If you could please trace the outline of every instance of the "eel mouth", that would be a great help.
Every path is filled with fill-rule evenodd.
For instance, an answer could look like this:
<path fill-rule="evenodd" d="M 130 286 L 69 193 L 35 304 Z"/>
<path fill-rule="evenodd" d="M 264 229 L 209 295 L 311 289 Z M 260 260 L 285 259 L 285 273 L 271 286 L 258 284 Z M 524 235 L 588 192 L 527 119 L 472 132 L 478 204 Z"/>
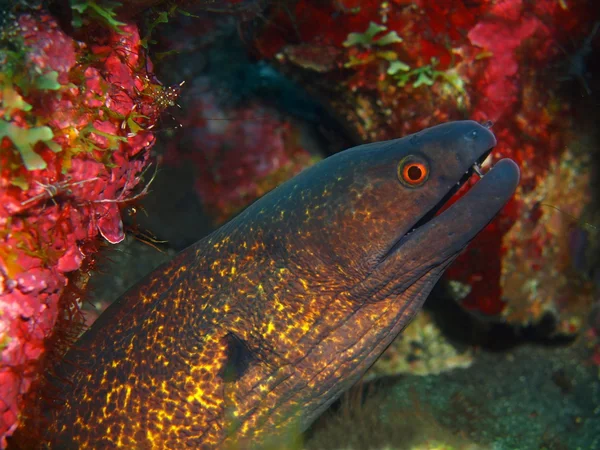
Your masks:
<path fill-rule="evenodd" d="M 393 253 L 396 249 L 404 244 L 411 234 L 429 222 L 452 204 L 450 200 L 461 188 L 468 181 L 473 177 L 483 178 L 485 176 L 484 165 L 489 170 L 492 166 L 484 163 L 493 150 L 492 146 L 480 156 L 469 168 L 457 182 L 441 199 L 436 205 L 427 212 L 412 226 L 410 230 L 399 239 L 395 243 L 385 255 Z M 475 182 L 469 190 L 476 184 Z"/>
<path fill-rule="evenodd" d="M 476 176 L 480 179 L 485 175 L 483 167 L 486 160 L 494 148 L 490 148 L 477 159 L 457 182 L 454 187 L 447 192 L 437 204 L 421 217 L 409 231 L 405 236 L 411 233 L 428 222 L 434 217 L 443 211 L 444 207 L 449 205 L 449 200 L 460 190 L 463 185 L 473 177 Z"/>

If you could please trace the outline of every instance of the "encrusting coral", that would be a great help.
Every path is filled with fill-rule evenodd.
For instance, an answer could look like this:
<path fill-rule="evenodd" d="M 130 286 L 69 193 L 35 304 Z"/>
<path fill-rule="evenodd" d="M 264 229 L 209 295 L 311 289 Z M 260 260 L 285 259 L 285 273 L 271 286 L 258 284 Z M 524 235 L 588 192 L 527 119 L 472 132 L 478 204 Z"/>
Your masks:
<path fill-rule="evenodd" d="M 27 13 L 6 15 L 0 31 L 0 278 L 0 447 L 16 428 L 23 399 L 36 375 L 39 362 L 46 350 L 44 342 L 57 322 L 70 315 L 76 330 L 78 305 L 59 305 L 63 292 L 77 289 L 73 275 L 77 269 L 89 267 L 99 236 L 114 244 L 124 239 L 121 209 L 126 203 L 144 193 L 151 179 L 149 150 L 155 141 L 153 130 L 162 110 L 173 103 L 178 89 L 164 87 L 154 78 L 136 26 L 115 21 L 97 29 L 85 41 L 77 41 L 64 32 L 53 17 L 42 11 Z M 86 275 L 84 271 L 76 278 L 79 288 L 86 283 Z M 71 295 L 72 303 L 81 300 Z"/>

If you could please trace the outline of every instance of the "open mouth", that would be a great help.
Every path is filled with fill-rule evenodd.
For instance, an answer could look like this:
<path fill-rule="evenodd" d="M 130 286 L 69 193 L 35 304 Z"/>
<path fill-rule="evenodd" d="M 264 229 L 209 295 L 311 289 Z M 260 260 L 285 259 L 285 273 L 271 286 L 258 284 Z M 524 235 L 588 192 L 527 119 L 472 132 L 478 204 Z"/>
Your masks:
<path fill-rule="evenodd" d="M 442 212 L 454 202 L 449 200 L 460 190 L 463 185 L 475 175 L 482 179 L 484 175 L 484 171 L 482 166 L 492 151 L 491 147 L 476 161 L 470 167 L 452 189 L 450 189 L 446 195 L 428 212 L 417 222 L 409 232 L 409 233 L 423 225 Z"/>
<path fill-rule="evenodd" d="M 477 159 L 457 182 L 453 188 L 448 191 L 446 195 L 431 209 L 416 222 L 410 230 L 395 243 L 389 252 L 393 251 L 404 243 L 410 234 L 427 223 L 433 218 L 438 215 L 454 203 L 454 201 L 450 201 L 465 183 L 474 176 L 481 178 L 485 175 L 483 167 L 488 165 L 484 163 L 494 148 L 490 148 Z"/>

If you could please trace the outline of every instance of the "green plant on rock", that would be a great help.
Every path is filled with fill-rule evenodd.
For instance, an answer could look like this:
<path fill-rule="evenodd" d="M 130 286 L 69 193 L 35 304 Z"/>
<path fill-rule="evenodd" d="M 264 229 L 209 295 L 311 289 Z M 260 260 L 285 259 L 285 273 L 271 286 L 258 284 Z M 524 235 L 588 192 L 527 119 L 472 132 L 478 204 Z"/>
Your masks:
<path fill-rule="evenodd" d="M 27 170 L 34 170 L 46 168 L 46 163 L 43 158 L 34 151 L 34 146 L 39 142 L 45 143 L 50 149 L 56 152 L 60 150 L 60 146 L 52 141 L 54 136 L 52 130 L 46 126 L 27 128 L 22 128 L 4 120 L 0 120 L 0 140 L 6 137 L 10 139 L 20 154 L 24 164 Z"/>
<path fill-rule="evenodd" d="M 452 70 L 442 71 L 436 70 L 435 67 L 439 61 L 435 58 L 431 58 L 430 63 L 424 66 L 412 68 L 407 64 L 399 60 L 391 61 L 386 73 L 391 76 L 399 87 L 403 87 L 410 83 L 415 88 L 422 86 L 433 86 L 437 80 L 443 81 L 461 95 L 465 95 L 464 81 L 457 72 Z"/>
<path fill-rule="evenodd" d="M 103 1 L 97 2 L 93 0 L 71 0 L 71 7 L 73 14 L 72 23 L 74 27 L 79 28 L 83 27 L 88 20 L 98 22 L 114 30 L 119 33 L 125 33 L 119 28 L 126 24 L 119 21 L 117 19 L 116 10 L 122 3 L 114 1 Z"/>
<path fill-rule="evenodd" d="M 80 131 L 76 142 L 69 150 L 74 154 L 83 152 L 100 151 L 109 153 L 118 149 L 121 142 L 127 142 L 127 137 L 112 134 L 99 130 L 92 125 L 94 124 L 89 124 Z M 91 135 L 92 134 L 106 138 L 106 147 L 99 147 Z"/>
<path fill-rule="evenodd" d="M 354 46 L 365 49 L 369 49 L 373 47 L 382 47 L 390 44 L 402 42 L 402 38 L 400 38 L 394 30 L 378 38 L 375 37 L 383 31 L 387 30 L 387 27 L 371 22 L 367 30 L 363 33 L 349 33 L 347 39 L 343 44 L 346 48 Z M 376 50 L 366 55 L 364 54 L 358 56 L 350 54 L 348 63 L 343 64 L 345 68 L 368 64 L 378 59 L 393 60 L 397 59 L 396 52 L 389 50 Z"/>
<path fill-rule="evenodd" d="M 380 33 L 387 30 L 386 26 L 377 24 L 373 22 L 370 22 L 369 26 L 364 33 L 357 33 L 353 32 L 348 34 L 346 41 L 342 42 L 344 47 L 357 46 L 369 47 L 374 46 L 385 46 L 394 43 L 399 43 L 403 41 L 402 38 L 397 35 L 396 31 L 391 31 L 376 39 L 375 37 Z"/>
<path fill-rule="evenodd" d="M 20 155 L 27 170 L 37 170 L 46 168 L 46 163 L 42 157 L 36 153 L 34 149 L 40 142 L 55 152 L 61 151 L 61 147 L 53 141 L 54 134 L 51 128 L 39 122 L 39 118 L 31 115 L 32 106 L 26 99 L 32 92 L 57 91 L 62 87 L 58 81 L 58 73 L 52 70 L 42 71 L 28 63 L 27 54 L 29 50 L 22 37 L 17 33 L 17 25 L 15 21 L 4 24 L 0 32 L 0 109 L 2 113 L 0 120 L 0 140 L 6 138 L 10 140 Z M 25 124 L 14 121 L 17 114 L 22 114 L 21 118 L 25 120 Z"/>

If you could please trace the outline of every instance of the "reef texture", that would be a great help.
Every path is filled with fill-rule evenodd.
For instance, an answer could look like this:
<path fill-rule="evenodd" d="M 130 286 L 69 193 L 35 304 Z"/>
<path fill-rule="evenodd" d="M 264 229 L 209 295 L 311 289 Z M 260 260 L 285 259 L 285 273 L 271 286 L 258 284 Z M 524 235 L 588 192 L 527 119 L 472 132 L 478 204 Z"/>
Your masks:
<path fill-rule="evenodd" d="M 472 349 L 466 349 L 462 352 L 449 342 L 432 319 L 430 314 L 423 311 L 416 317 L 386 350 L 370 369 L 364 377 L 364 381 L 383 376 L 390 376 L 405 373 L 409 373 L 417 375 L 424 375 L 437 374 L 458 368 L 467 368 L 472 364 L 474 356 Z"/>
<path fill-rule="evenodd" d="M 171 165 L 191 164 L 195 170 L 195 190 L 206 210 L 217 224 L 224 222 L 249 204 L 316 161 L 318 157 L 314 157 L 302 146 L 299 131 L 289 120 L 284 119 L 274 110 L 257 102 L 240 106 L 230 106 L 219 103 L 205 78 L 198 77 L 186 93 L 186 112 L 182 120 L 183 133 L 179 133 L 168 143 L 164 163 Z"/>
<path fill-rule="evenodd" d="M 522 167 L 522 181 L 517 195 L 449 270 L 446 276 L 461 288 L 460 303 L 473 313 L 519 325 L 536 324 L 548 312 L 555 320 L 555 332 L 571 334 L 579 330 L 593 303 L 590 268 L 581 269 L 573 259 L 572 245 L 584 241 L 597 249 L 597 242 L 579 219 L 585 212 L 589 198 L 589 167 L 584 163 L 571 164 L 578 142 L 574 135 L 576 111 L 566 90 L 585 96 L 590 89 L 586 66 L 593 49 L 599 42 L 593 2 L 544 0 L 536 2 L 517 0 L 470 2 L 346 0 L 324 1 L 301 0 L 289 6 L 273 9 L 267 25 L 255 37 L 252 43 L 259 54 L 272 61 L 324 102 L 361 142 L 390 139 L 448 120 L 467 118 L 492 122 L 499 143 L 487 164 L 511 156 Z"/>
<path fill-rule="evenodd" d="M 7 16 L 0 32 L 0 321 L 0 447 L 5 446 L 5 440 L 16 428 L 23 399 L 35 376 L 39 361 L 45 352 L 44 340 L 49 337 L 57 321 L 70 321 L 73 328 L 79 319 L 78 295 L 62 296 L 65 291 L 75 292 L 87 281 L 85 276 L 72 277 L 79 268 L 88 268 L 100 234 L 107 241 L 114 244 L 124 239 L 121 209 L 126 203 L 144 193 L 148 184 L 149 149 L 154 142 L 153 128 L 162 109 L 173 103 L 177 91 L 160 86 L 149 71 L 151 63 L 145 58 L 136 25 L 113 23 L 108 28 L 97 27 L 85 43 L 76 41 L 64 33 L 51 16 L 40 12 L 33 15 Z"/>
<path fill-rule="evenodd" d="M 594 299 L 594 286 L 592 281 L 582 276 L 580 270 L 584 265 L 586 236 L 597 231 L 587 223 L 576 220 L 582 216 L 584 208 L 590 201 L 589 159 L 587 155 L 576 157 L 567 149 L 558 161 L 553 161 L 546 176 L 541 179 L 535 188 L 521 197 L 524 210 L 528 212 L 527 220 L 518 220 L 503 237 L 503 247 L 506 251 L 502 260 L 502 274 L 500 283 L 504 297 L 515 300 L 508 303 L 502 313 L 510 322 L 539 321 L 546 313 L 558 317 L 558 332 L 570 334 L 586 325 L 587 316 Z"/>
<path fill-rule="evenodd" d="M 247 19 L 253 17 L 261 12 L 262 9 L 270 0 L 168 0 L 129 0 L 119 5 L 117 11 L 119 17 L 133 17 L 141 12 L 150 8 L 161 9 L 166 9 L 178 6 L 194 8 L 196 10 L 203 10 L 215 13 L 223 13 L 237 15 L 243 19 Z"/>

